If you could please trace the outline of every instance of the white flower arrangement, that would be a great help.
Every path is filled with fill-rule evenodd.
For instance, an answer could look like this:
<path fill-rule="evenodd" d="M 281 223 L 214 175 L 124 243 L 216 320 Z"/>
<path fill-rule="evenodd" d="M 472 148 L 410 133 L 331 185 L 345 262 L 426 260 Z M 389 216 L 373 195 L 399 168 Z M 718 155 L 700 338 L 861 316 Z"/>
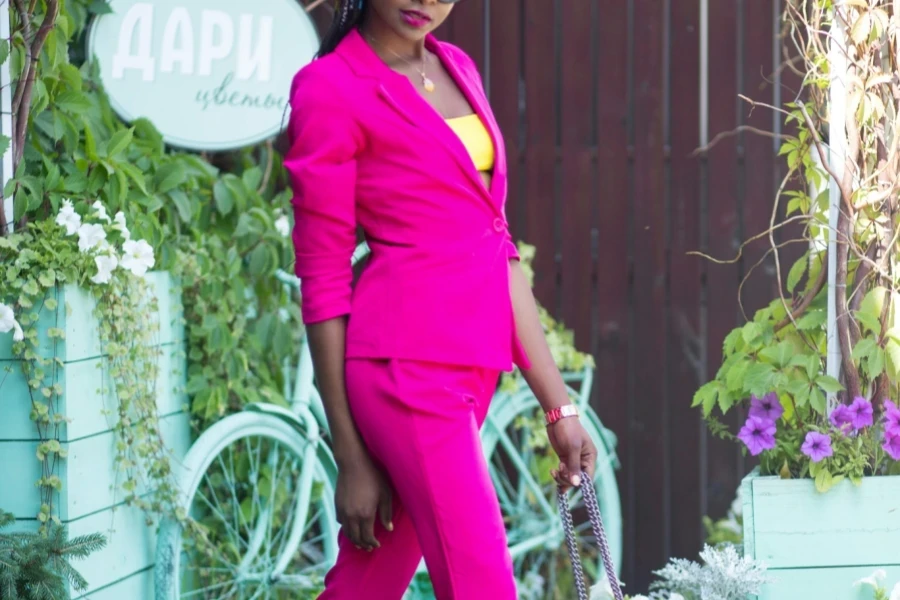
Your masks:
<path fill-rule="evenodd" d="M 129 271 L 136 276 L 143 277 L 155 263 L 153 248 L 146 240 L 132 240 L 126 221 L 124 213 L 119 210 L 111 220 L 105 206 L 98 200 L 92 203 L 92 218 L 101 221 L 94 223 L 83 222 L 81 217 L 74 209 L 73 203 L 69 200 L 64 200 L 55 222 L 66 229 L 66 236 L 78 235 L 78 249 L 84 253 L 93 253 L 98 272 L 89 279 L 95 284 L 104 284 L 109 282 L 115 269 L 119 267 Z M 121 253 L 110 243 L 108 235 L 116 231 L 123 240 Z"/>
<path fill-rule="evenodd" d="M 16 319 L 12 307 L 2 303 L 0 303 L 0 333 L 6 333 L 13 330 L 13 340 L 17 342 L 24 340 L 24 332 L 21 326 Z"/>
<path fill-rule="evenodd" d="M 895 584 L 889 596 L 883 583 L 887 576 L 886 572 L 882 569 L 878 569 L 871 575 L 855 582 L 855 586 L 870 586 L 874 591 L 874 596 L 876 600 L 900 600 L 900 583 Z"/>

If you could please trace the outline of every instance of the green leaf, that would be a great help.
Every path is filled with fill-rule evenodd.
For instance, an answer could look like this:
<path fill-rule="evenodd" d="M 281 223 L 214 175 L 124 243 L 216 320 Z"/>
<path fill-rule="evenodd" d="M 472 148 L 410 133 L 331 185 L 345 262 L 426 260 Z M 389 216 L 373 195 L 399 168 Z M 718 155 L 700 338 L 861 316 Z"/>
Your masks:
<path fill-rule="evenodd" d="M 744 341 L 749 344 L 751 343 L 762 335 L 763 329 L 759 323 L 752 321 L 746 324 L 742 329 L 742 333 Z"/>
<path fill-rule="evenodd" d="M 179 189 L 173 189 L 169 191 L 168 195 L 175 206 L 180 219 L 183 223 L 187 224 L 191 223 L 193 216 L 193 209 L 191 201 L 185 192 Z"/>
<path fill-rule="evenodd" d="M 734 362 L 730 367 L 725 377 L 727 390 L 739 393 L 743 391 L 744 387 L 744 378 L 748 367 L 752 364 L 751 361 L 745 359 Z"/>
<path fill-rule="evenodd" d="M 805 252 L 794 264 L 791 268 L 788 275 L 786 284 L 789 292 L 793 292 L 796 287 L 808 268 L 809 260 L 809 253 Z"/>
<path fill-rule="evenodd" d="M 827 314 L 825 310 L 809 310 L 801 318 L 797 320 L 797 328 L 801 331 L 808 331 L 812 329 L 821 328 L 825 323 L 827 318 Z"/>
<path fill-rule="evenodd" d="M 876 316 L 859 310 L 855 315 L 858 321 L 863 325 L 864 329 L 874 333 L 879 336 L 881 332 L 881 325 L 879 316 Z"/>
<path fill-rule="evenodd" d="M 113 158 L 126 149 L 132 143 L 134 128 L 129 128 L 127 129 L 122 129 L 115 133 L 110 139 L 107 145 L 107 156 Z"/>
<path fill-rule="evenodd" d="M 186 170 L 180 162 L 174 161 L 165 165 L 158 170 L 156 174 L 156 184 L 158 193 L 165 193 L 182 184 L 186 178 Z"/>
<path fill-rule="evenodd" d="M 68 90 L 59 94 L 54 100 L 55 107 L 66 111 L 72 113 L 81 115 L 89 112 L 92 107 L 90 100 L 81 92 L 72 90 Z"/>
<path fill-rule="evenodd" d="M 827 469 L 822 469 L 817 474 L 815 480 L 816 489 L 821 493 L 827 492 L 833 486 L 833 479 L 831 474 Z"/>
<path fill-rule="evenodd" d="M 719 381 L 710 381 L 700 387 L 694 395 L 692 403 L 692 407 L 702 406 L 704 416 L 708 416 L 711 412 L 716 403 L 719 387 Z"/>
<path fill-rule="evenodd" d="M 780 368 L 786 366 L 791 360 L 794 354 L 794 349 L 791 343 L 786 341 L 782 341 L 776 346 L 769 346 L 763 349 L 759 353 L 759 355 L 769 360 Z"/>
<path fill-rule="evenodd" d="M 746 372 L 744 385 L 747 392 L 760 397 L 771 391 L 773 378 L 775 373 L 774 367 L 768 363 L 757 362 L 750 366 Z"/>
<path fill-rule="evenodd" d="M 825 415 L 827 407 L 827 399 L 819 388 L 814 387 L 810 390 L 809 397 L 809 401 L 811 408 L 821 415 Z"/>
<path fill-rule="evenodd" d="M 885 364 L 885 351 L 881 348 L 876 346 L 876 348 L 869 358 L 868 365 L 868 376 L 873 379 L 879 377 L 884 372 Z"/>
<path fill-rule="evenodd" d="M 843 386 L 833 377 L 824 374 L 818 376 L 815 381 L 818 386 L 828 393 L 834 394 L 843 390 Z"/>
<path fill-rule="evenodd" d="M 851 355 L 855 360 L 859 360 L 863 358 L 867 358 L 873 352 L 877 346 L 877 344 L 875 340 L 871 338 L 865 338 L 860 340 L 853 349 Z"/>
<path fill-rule="evenodd" d="M 235 199 L 231 187 L 226 184 L 224 180 L 218 179 L 214 185 L 213 191 L 216 207 L 220 214 L 227 215 L 233 210 L 235 203 Z"/>

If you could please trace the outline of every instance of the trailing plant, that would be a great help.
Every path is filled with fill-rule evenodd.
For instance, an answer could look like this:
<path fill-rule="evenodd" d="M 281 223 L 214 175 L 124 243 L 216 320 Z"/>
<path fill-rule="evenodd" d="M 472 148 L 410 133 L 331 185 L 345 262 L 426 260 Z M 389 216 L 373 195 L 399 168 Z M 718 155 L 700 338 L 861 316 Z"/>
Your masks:
<path fill-rule="evenodd" d="M 110 218 L 99 200 L 81 215 L 70 200 L 64 200 L 56 219 L 28 223 L 24 229 L 0 239 L 0 276 L 6 284 L 0 293 L 0 332 L 13 332 L 12 353 L 20 359 L 15 368 L 20 368 L 28 385 L 32 418 L 41 440 L 37 446 L 36 457 L 41 463 L 41 504 L 37 517 L 41 523 L 58 522 L 53 503 L 62 486 L 57 464 L 67 456 L 59 440 L 66 418 L 57 405 L 62 397 L 60 346 L 64 343 L 65 330 L 55 325 L 62 287 L 72 283 L 92 293 L 96 301 L 95 316 L 98 322 L 104 372 L 111 385 L 102 392 L 115 396 L 117 408 L 113 427 L 125 501 L 157 512 L 170 506 L 176 493 L 169 479 L 171 468 L 159 426 L 156 398 L 158 348 L 154 347 L 158 328 L 149 317 L 156 312 L 156 303 L 143 276 L 154 263 L 153 250 L 145 240 L 132 240 L 122 212 Z"/>
<path fill-rule="evenodd" d="M 68 539 L 65 528 L 52 523 L 45 536 L 32 533 L 0 533 L 0 598 L 7 600 L 57 600 L 69 597 L 68 588 L 70 584 L 76 591 L 85 591 L 88 583 L 69 562 L 74 559 L 81 559 L 103 548 L 107 542 L 102 535 L 94 534 Z M 9 527 L 15 520 L 12 514 L 0 511 L 0 530 Z"/>
<path fill-rule="evenodd" d="M 900 20 L 895 4 L 884 0 L 790 0 L 784 10 L 785 31 L 804 73 L 803 86 L 795 101 L 773 109 L 784 115 L 786 126 L 795 127 L 796 135 L 785 135 L 781 151 L 788 168 L 772 209 L 771 228 L 750 241 L 766 238 L 777 275 L 778 297 L 724 339 L 723 363 L 715 378 L 700 388 L 694 398 L 716 434 L 732 439 L 736 437 L 721 425 L 714 413 L 725 414 L 739 408 L 749 409 L 749 416 L 737 436 L 751 454 L 759 456 L 762 473 L 793 477 L 812 477 L 821 492 L 847 477 L 857 483 L 865 476 L 900 472 L 900 413 L 889 400 L 898 398 L 900 375 L 900 299 L 898 292 L 898 179 L 900 156 L 897 31 Z M 846 121 L 831 134 L 832 141 L 846 137 L 846 158 L 839 173 L 829 164 L 830 148 L 822 133 L 829 131 L 828 85 L 845 69 L 835 57 L 846 57 Z M 827 331 L 827 235 L 835 236 L 835 291 L 836 337 L 842 359 L 839 380 L 824 373 Z M 788 242 L 774 239 L 789 226 L 802 225 L 807 252 L 787 270 L 780 251 Z M 835 229 L 829 228 L 828 181 L 835 182 L 841 203 Z M 845 37 L 845 49 L 829 52 L 832 43 Z"/>

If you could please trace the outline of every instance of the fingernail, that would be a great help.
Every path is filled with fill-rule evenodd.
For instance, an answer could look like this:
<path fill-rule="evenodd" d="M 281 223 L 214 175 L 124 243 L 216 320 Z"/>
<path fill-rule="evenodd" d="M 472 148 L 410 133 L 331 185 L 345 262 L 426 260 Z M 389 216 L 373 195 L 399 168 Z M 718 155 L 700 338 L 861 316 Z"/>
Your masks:
<path fill-rule="evenodd" d="M 394 526 L 392 522 L 389 522 L 387 525 L 387 529 L 388 531 L 392 531 L 394 530 Z"/>
<path fill-rule="evenodd" d="M 576 475 L 572 477 L 572 484 L 577 487 L 581 485 L 581 480 L 580 476 Z"/>

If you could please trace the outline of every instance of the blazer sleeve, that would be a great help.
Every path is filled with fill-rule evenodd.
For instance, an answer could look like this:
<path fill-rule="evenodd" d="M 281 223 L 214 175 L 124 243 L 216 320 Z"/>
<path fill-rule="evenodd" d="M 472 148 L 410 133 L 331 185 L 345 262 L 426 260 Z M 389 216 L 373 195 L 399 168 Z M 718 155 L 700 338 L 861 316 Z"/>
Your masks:
<path fill-rule="evenodd" d="M 290 147 L 283 163 L 290 177 L 293 193 L 292 201 L 295 223 L 292 235 L 296 258 L 295 272 L 301 281 L 302 313 L 304 324 L 311 324 L 350 314 L 352 277 L 351 260 L 356 241 L 355 195 L 357 171 L 357 159 L 361 146 L 362 135 L 358 125 L 346 111 L 328 81 L 320 76 L 310 76 L 301 71 L 292 85 L 290 122 L 288 128 Z"/>

